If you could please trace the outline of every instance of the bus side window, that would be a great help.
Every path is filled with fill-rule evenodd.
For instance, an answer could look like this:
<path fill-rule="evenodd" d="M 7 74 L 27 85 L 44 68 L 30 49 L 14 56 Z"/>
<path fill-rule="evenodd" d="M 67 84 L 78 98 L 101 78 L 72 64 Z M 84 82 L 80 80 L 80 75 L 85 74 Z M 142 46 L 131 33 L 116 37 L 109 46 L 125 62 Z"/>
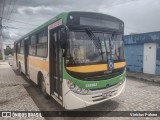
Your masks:
<path fill-rule="evenodd" d="M 31 55 L 35 56 L 36 54 L 36 47 L 37 39 L 37 35 L 32 35 L 30 39 L 29 53 L 29 55 Z"/>
<path fill-rule="evenodd" d="M 20 53 L 23 54 L 24 52 L 24 40 L 22 40 L 20 46 Z"/>
<path fill-rule="evenodd" d="M 14 54 L 16 51 L 16 44 L 18 43 L 14 42 Z"/>
<path fill-rule="evenodd" d="M 38 38 L 37 51 L 37 56 L 42 57 L 47 57 L 48 47 L 47 33 L 48 35 L 47 30 L 48 29 L 45 29 L 38 34 Z"/>
<path fill-rule="evenodd" d="M 17 53 L 20 53 L 20 42 L 17 43 L 18 45 Z"/>

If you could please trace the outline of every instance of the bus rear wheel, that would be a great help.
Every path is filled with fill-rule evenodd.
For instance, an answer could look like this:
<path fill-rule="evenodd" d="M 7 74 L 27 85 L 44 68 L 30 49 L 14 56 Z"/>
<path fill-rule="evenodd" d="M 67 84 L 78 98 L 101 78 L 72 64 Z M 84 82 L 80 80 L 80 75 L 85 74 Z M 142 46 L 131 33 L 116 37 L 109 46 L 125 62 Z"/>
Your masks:
<path fill-rule="evenodd" d="M 40 86 L 43 96 L 48 99 L 49 97 L 49 96 L 46 91 L 46 85 L 44 79 L 44 77 L 42 75 L 41 77 L 40 80 L 41 78 L 40 82 Z"/>

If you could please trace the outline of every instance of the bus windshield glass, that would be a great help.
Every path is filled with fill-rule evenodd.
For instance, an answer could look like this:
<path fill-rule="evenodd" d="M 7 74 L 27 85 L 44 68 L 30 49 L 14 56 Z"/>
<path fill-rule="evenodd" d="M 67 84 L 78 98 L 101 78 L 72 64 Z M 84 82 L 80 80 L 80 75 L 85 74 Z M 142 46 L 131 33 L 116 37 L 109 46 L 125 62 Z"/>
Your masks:
<path fill-rule="evenodd" d="M 96 38 L 96 42 L 90 38 L 86 31 L 82 32 L 72 32 L 74 31 L 70 32 L 70 42 L 68 53 L 66 60 L 66 62 L 67 66 L 71 66 L 84 65 L 102 63 L 107 63 L 108 59 L 112 59 L 115 61 L 119 61 L 124 59 L 124 55 L 123 51 L 124 47 L 123 44 L 122 35 L 99 33 L 93 33 Z M 96 44 L 99 44 L 100 47 L 98 48 Z"/>

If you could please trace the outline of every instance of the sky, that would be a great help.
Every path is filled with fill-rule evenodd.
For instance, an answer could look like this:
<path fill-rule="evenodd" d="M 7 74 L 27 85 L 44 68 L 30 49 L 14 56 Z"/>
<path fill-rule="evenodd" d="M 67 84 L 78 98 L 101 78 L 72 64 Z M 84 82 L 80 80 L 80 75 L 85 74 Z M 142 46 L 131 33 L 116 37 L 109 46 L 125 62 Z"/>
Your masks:
<path fill-rule="evenodd" d="M 3 16 L 2 23 L 5 27 L 3 30 L 3 37 L 5 41 L 10 42 L 16 40 L 27 33 L 35 28 L 45 22 L 62 12 L 69 11 L 84 11 L 97 12 L 111 15 L 116 17 L 124 21 L 125 27 L 125 35 L 127 35 L 131 33 L 143 33 L 147 32 L 160 31 L 160 0 L 4 0 L 0 0 L 0 17 L 2 17 L 3 5 L 4 7 L 4 12 Z M 3 4 L 4 2 L 5 1 L 5 5 Z M 10 20 L 5 20 L 8 19 Z M 6 28 L 9 27 L 11 28 Z"/>

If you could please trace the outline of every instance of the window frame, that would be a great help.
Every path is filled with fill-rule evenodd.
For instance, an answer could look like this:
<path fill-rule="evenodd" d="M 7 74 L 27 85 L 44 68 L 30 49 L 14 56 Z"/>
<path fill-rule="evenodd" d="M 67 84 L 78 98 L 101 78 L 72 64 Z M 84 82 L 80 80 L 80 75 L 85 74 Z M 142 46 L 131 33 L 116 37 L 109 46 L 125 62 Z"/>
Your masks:
<path fill-rule="evenodd" d="M 37 33 L 37 45 L 35 46 L 46 45 L 47 45 L 47 52 L 46 56 L 43 56 L 37 55 L 37 48 L 39 47 L 36 47 L 36 56 L 38 57 L 47 58 L 48 56 L 48 47 L 49 49 L 48 44 L 48 28 L 46 27 L 42 29 Z M 46 31 L 47 41 L 45 42 L 39 43 L 39 35 L 40 33 L 44 33 L 45 29 Z"/>
<path fill-rule="evenodd" d="M 24 39 L 20 41 L 20 54 L 24 54 Z M 22 48 L 22 52 L 21 50 Z"/>
<path fill-rule="evenodd" d="M 22 41 L 18 41 L 17 44 L 17 54 L 20 54 L 20 50 L 21 44 L 20 42 Z"/>
<path fill-rule="evenodd" d="M 37 33 L 37 38 L 38 36 L 37 40 L 37 44 L 49 43 L 48 42 L 48 30 L 49 29 L 45 28 L 41 30 Z M 42 32 L 42 38 L 44 34 L 44 32 L 46 32 L 47 40 L 46 42 L 39 42 L 39 36 Z"/>
<path fill-rule="evenodd" d="M 47 54 L 45 56 L 41 56 L 36 54 L 37 57 L 40 57 L 47 58 L 48 55 L 48 42 L 46 43 L 41 44 L 43 43 L 35 45 L 38 46 L 36 47 L 36 51 L 38 51 L 38 49 L 37 49 L 39 45 L 40 46 L 47 45 Z M 39 52 L 37 52 L 37 53 L 38 53 Z"/>
<path fill-rule="evenodd" d="M 29 56 L 36 56 L 37 54 L 37 40 L 38 42 L 37 38 L 38 40 L 37 33 L 35 33 L 29 36 Z M 35 47 L 35 54 L 30 54 L 30 47 L 34 47 L 33 46 Z M 33 45 L 31 39 L 33 35 L 34 36 L 36 37 L 35 43 Z"/>
<path fill-rule="evenodd" d="M 48 44 L 48 27 L 46 27 L 40 30 L 35 33 L 31 34 L 29 37 L 29 56 L 33 56 L 37 57 L 46 58 L 48 57 L 48 47 L 49 49 Z M 40 46 L 41 45 L 47 45 L 47 52 L 46 56 L 42 56 L 38 55 L 37 54 L 38 49 L 37 51 L 38 46 Z M 46 42 L 40 43 L 39 42 L 39 34 L 42 33 L 43 35 L 43 33 L 46 29 L 46 33 L 47 39 L 46 37 L 47 41 Z M 35 46 L 35 55 L 31 54 L 30 53 L 30 48 L 31 46 Z M 35 44 L 32 44 L 31 42 L 31 38 L 32 36 L 36 36 L 36 40 Z"/>

